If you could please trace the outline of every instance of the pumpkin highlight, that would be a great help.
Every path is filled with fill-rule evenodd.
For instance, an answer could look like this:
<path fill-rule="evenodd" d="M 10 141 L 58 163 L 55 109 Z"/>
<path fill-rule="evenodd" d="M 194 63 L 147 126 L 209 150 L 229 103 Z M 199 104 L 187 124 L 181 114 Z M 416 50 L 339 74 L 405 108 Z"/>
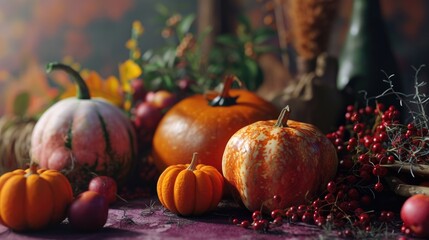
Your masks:
<path fill-rule="evenodd" d="M 197 155 L 195 152 L 193 155 L 191 164 L 180 164 L 169 166 L 160 176 L 157 183 L 157 193 L 161 204 L 172 212 L 183 216 L 200 215 L 212 210 L 216 208 L 222 198 L 224 182 L 223 177 L 219 171 L 211 166 L 200 164 L 197 165 Z"/>
<path fill-rule="evenodd" d="M 284 209 L 290 206 L 302 204 L 319 194 L 330 180 L 335 176 L 338 162 L 336 149 L 326 136 L 311 124 L 288 120 L 289 108 L 285 107 L 277 120 L 260 121 L 242 128 L 234 134 L 228 142 L 223 157 L 222 164 L 223 174 L 234 195 L 241 199 L 246 208 L 252 211 L 263 209 L 264 210 Z M 282 200 L 278 203 L 272 200 L 274 195 L 279 195 Z"/>
<path fill-rule="evenodd" d="M 204 95 L 198 94 L 184 99 L 172 107 L 161 120 L 154 134 L 152 156 L 157 167 L 161 172 L 170 165 L 187 163 L 186 159 L 194 153 L 192 152 L 198 152 L 202 160 L 202 164 L 210 165 L 215 167 L 220 173 L 222 170 L 222 155 L 228 140 L 237 130 L 247 125 L 260 120 L 268 120 L 276 117 L 278 112 L 275 106 L 249 91 L 242 89 L 230 89 L 232 84 L 237 79 L 233 76 L 227 76 L 225 79 L 224 88 L 221 94 L 211 101 L 207 100 Z"/>
<path fill-rule="evenodd" d="M 27 170 L 20 169 L 3 174 L 0 178 L 0 223 L 16 231 L 40 230 L 54 224 L 59 224 L 64 220 L 67 214 L 67 209 L 73 199 L 73 193 L 70 183 L 66 177 L 58 171 L 42 169 L 36 170 L 36 165 L 33 165 Z"/>

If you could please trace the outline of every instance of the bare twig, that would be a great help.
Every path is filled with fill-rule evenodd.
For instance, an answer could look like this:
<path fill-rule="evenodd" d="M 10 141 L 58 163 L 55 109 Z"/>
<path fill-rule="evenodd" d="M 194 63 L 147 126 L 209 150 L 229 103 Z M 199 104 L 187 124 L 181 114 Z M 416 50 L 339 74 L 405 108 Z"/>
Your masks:
<path fill-rule="evenodd" d="M 413 185 L 406 184 L 399 179 L 399 178 L 391 176 L 388 176 L 384 178 L 388 184 L 389 188 L 393 191 L 398 195 L 405 197 L 409 197 L 413 195 L 420 194 L 422 194 L 429 195 L 429 187 Z"/>

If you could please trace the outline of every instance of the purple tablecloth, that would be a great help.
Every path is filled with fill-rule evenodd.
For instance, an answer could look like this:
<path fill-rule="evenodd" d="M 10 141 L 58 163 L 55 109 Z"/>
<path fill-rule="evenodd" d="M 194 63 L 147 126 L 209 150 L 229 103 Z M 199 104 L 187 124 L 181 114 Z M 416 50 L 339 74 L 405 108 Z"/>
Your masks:
<path fill-rule="evenodd" d="M 232 219 L 237 218 L 241 220 L 250 220 L 251 213 L 244 209 L 229 201 L 222 201 L 217 210 L 204 216 L 184 218 L 173 214 L 161 206 L 159 202 L 155 199 L 143 199 L 141 200 L 135 200 L 127 203 L 119 202 L 112 206 L 109 211 L 109 218 L 104 228 L 100 231 L 89 233 L 82 233 L 76 232 L 72 229 L 66 220 L 57 227 L 38 232 L 24 233 L 16 233 L 0 225 L 0 239 L 98 239 L 199 239 L 303 239 L 331 239 L 335 238 L 336 234 L 311 225 L 285 223 L 281 227 L 271 230 L 266 233 L 258 232 L 250 228 L 246 229 L 232 224 Z"/>

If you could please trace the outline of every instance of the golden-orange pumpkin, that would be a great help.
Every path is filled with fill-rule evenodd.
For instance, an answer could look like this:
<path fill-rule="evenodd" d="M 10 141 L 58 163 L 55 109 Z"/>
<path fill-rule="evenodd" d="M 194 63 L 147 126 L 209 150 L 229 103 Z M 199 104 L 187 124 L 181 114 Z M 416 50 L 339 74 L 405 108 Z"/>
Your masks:
<path fill-rule="evenodd" d="M 63 174 L 55 170 L 46 170 L 42 169 L 36 170 L 36 165 L 33 165 L 27 170 L 20 169 L 3 174 L 0 178 L 0 223 L 15 231 L 39 230 L 54 224 L 60 224 L 65 218 L 67 213 L 67 209 L 73 199 L 72 189 L 69 181 Z"/>
<path fill-rule="evenodd" d="M 236 132 L 228 142 L 224 152 L 222 164 L 224 177 L 228 186 L 232 187 L 233 192 L 244 204 L 249 210 L 254 211 L 264 206 L 264 210 L 284 209 L 293 205 L 303 204 L 310 200 L 323 190 L 327 183 L 335 176 L 338 163 L 336 149 L 327 137 L 313 125 L 288 119 L 289 107 L 282 110 L 278 120 L 260 121 L 245 127 Z M 280 196 L 280 204 L 272 200 L 275 195 Z"/>
<path fill-rule="evenodd" d="M 185 164 L 188 158 L 196 151 L 200 154 L 202 161 L 201 163 L 213 166 L 221 172 L 222 155 L 228 140 L 237 130 L 256 121 L 272 119 L 278 115 L 278 111 L 275 106 L 253 93 L 243 89 L 230 89 L 233 82 L 236 78 L 228 75 L 225 79 L 223 92 L 211 101 L 207 100 L 204 95 L 199 94 L 186 98 L 175 105 L 168 111 L 159 124 L 154 135 L 153 144 L 153 153 L 154 161 L 158 169 L 162 171 L 168 166 L 176 164 Z"/>
<path fill-rule="evenodd" d="M 170 210 L 171 212 L 185 216 L 194 215 L 200 215 L 216 208 L 222 198 L 224 182 L 223 175 L 214 167 L 202 164 L 197 164 L 197 154 L 194 152 L 192 159 L 191 164 L 180 164 L 169 166 L 160 176 L 157 183 L 157 191 L 158 197 L 163 206 Z"/>

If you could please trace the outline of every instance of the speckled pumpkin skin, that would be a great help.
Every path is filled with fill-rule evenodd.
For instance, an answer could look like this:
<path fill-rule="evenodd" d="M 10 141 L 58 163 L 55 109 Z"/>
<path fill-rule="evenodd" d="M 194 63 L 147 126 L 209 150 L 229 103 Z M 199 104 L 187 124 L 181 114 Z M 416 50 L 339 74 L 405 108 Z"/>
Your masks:
<path fill-rule="evenodd" d="M 251 211 L 260 210 L 262 203 L 265 210 L 284 209 L 290 206 L 304 203 L 316 196 L 336 173 L 338 161 L 335 147 L 317 128 L 312 125 L 291 120 L 287 121 L 288 127 L 275 127 L 276 120 L 260 121 L 245 127 L 235 133 L 228 142 L 223 155 L 222 166 L 223 175 L 234 194 L 240 198 L 245 206 Z M 274 203 L 273 195 L 281 195 L 281 203 Z"/>

